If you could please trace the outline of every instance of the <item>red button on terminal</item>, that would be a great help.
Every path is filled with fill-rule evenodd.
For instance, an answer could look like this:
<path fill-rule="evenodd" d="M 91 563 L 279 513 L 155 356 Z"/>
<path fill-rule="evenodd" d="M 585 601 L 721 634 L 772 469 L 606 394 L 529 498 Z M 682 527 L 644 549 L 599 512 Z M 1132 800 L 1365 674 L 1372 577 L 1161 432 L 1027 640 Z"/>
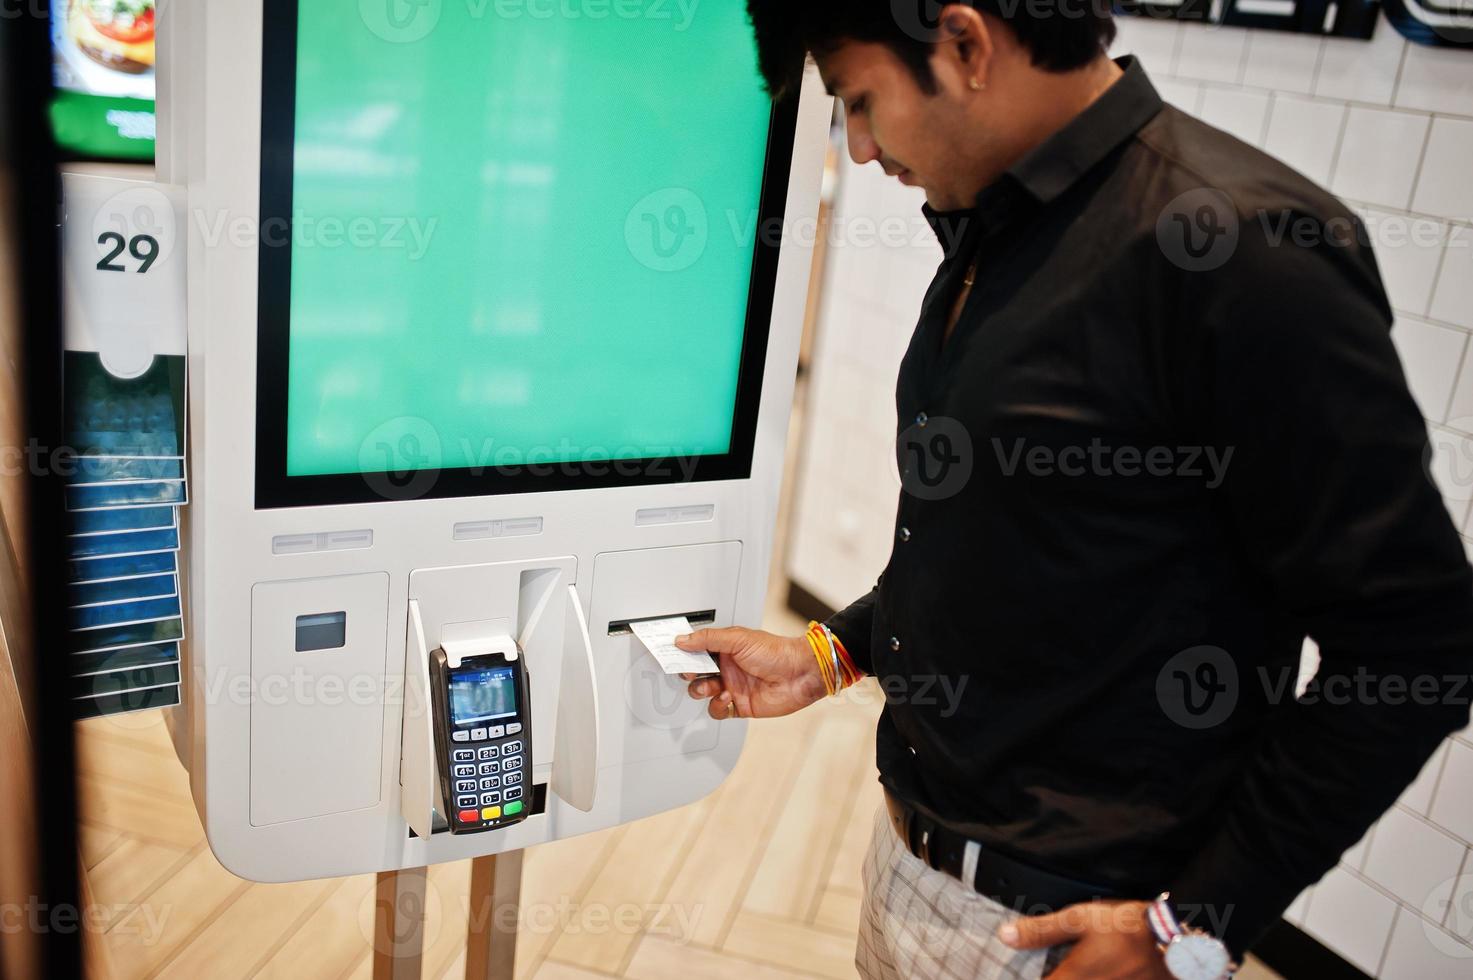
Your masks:
<path fill-rule="evenodd" d="M 459 810 L 458 817 L 459 821 L 463 823 L 468 823 L 477 822 L 481 816 L 476 809 Z"/>

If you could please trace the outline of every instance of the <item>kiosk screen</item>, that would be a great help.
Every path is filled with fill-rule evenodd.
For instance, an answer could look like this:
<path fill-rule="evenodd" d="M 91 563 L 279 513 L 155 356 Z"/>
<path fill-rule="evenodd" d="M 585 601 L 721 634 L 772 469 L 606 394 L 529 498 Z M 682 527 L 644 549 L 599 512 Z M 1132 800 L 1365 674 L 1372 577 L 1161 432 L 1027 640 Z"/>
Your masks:
<path fill-rule="evenodd" d="M 750 467 L 796 107 L 772 104 L 760 85 L 750 27 L 741 3 L 564 4 L 550 17 L 535 4 L 400 4 L 411 16 L 389 18 L 393 4 L 334 5 L 265 0 L 257 506 L 270 507 L 747 477 Z"/>

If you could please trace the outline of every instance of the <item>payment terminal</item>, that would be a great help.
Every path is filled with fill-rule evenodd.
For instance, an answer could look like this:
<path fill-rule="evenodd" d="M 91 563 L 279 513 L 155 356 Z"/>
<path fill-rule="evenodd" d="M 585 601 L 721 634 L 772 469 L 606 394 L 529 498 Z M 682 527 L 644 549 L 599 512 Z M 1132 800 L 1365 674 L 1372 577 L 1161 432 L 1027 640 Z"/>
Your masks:
<path fill-rule="evenodd" d="M 530 698 L 525 659 L 514 640 L 501 650 L 458 656 L 441 646 L 431 654 L 431 682 L 442 809 L 452 834 L 472 833 L 502 828 L 526 819 L 531 798 Z"/>

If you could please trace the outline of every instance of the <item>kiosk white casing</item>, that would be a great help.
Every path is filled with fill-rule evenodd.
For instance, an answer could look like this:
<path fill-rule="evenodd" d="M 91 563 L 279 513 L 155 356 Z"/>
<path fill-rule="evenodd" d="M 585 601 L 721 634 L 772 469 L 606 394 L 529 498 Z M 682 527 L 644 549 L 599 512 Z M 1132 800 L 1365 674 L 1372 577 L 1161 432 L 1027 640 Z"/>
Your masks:
<path fill-rule="evenodd" d="M 711 721 L 680 680 L 662 675 L 634 637 L 610 623 L 712 610 L 714 625 L 759 625 L 772 555 L 775 518 L 812 252 L 804 236 L 786 235 L 779 257 L 750 479 L 259 510 L 255 501 L 258 250 L 255 236 L 235 233 L 261 214 L 262 6 L 246 4 L 177 4 L 160 24 L 159 180 L 187 190 L 191 505 L 187 513 L 185 690 L 169 722 L 212 848 L 225 867 L 250 880 L 283 881 L 407 868 L 510 850 L 612 826 L 695 801 L 715 789 L 738 761 L 746 723 Z M 423 834 L 425 719 L 416 629 L 431 650 L 444 640 L 502 632 L 523 639 L 534 689 L 534 782 L 547 785 L 545 810 L 508 829 L 468 835 Z M 787 223 L 814 228 L 831 103 L 811 76 L 802 93 L 786 206 Z M 288 640 L 294 615 L 346 609 L 349 623 L 344 647 L 326 654 L 296 653 Z"/>

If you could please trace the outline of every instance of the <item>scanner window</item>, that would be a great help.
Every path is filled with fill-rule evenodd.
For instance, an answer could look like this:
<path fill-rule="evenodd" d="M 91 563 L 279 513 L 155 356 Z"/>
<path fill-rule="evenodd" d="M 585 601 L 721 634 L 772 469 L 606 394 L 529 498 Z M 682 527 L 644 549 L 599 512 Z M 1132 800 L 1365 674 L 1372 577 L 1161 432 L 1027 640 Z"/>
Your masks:
<path fill-rule="evenodd" d="M 346 645 L 346 611 L 296 616 L 295 622 L 295 652 L 310 652 L 341 648 Z"/>

